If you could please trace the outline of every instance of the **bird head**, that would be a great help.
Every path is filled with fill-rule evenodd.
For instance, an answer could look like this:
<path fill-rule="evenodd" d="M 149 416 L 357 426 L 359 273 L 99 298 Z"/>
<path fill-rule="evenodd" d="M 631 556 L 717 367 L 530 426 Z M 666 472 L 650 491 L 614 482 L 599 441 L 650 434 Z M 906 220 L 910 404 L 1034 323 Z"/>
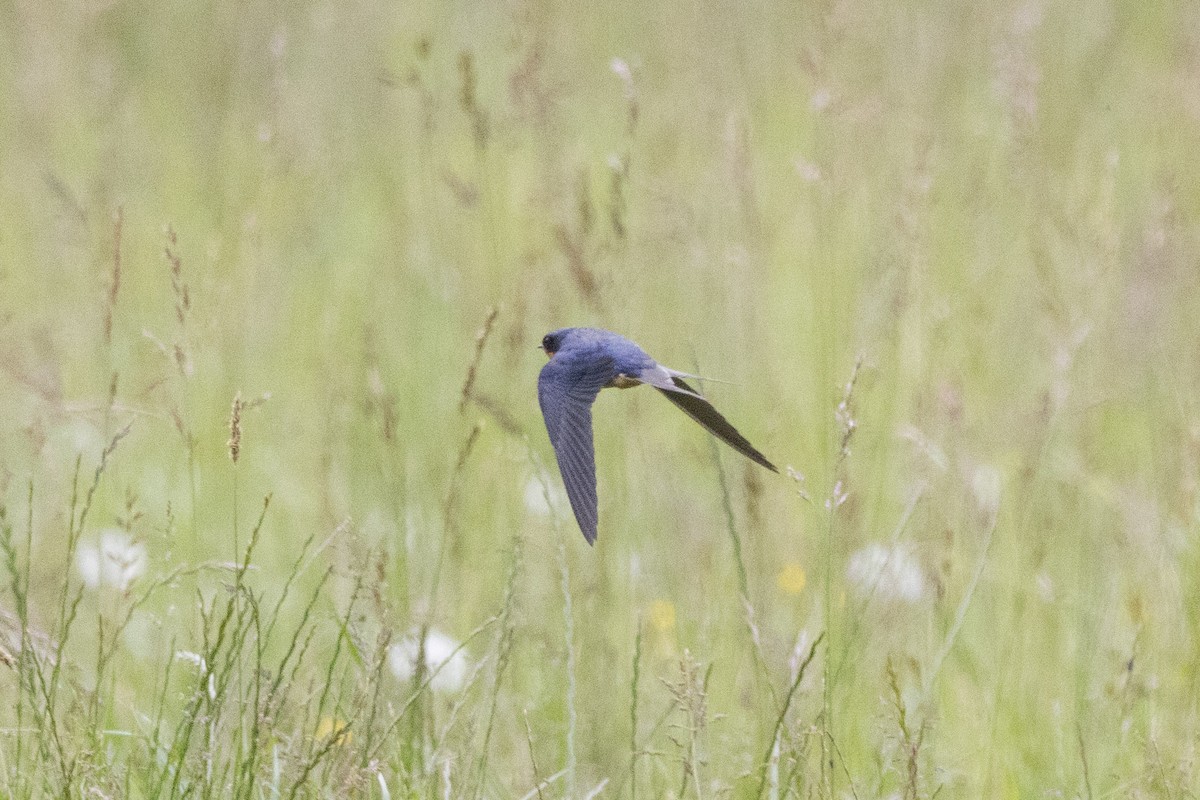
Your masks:
<path fill-rule="evenodd" d="M 538 347 L 544 351 L 548 357 L 552 357 L 561 349 L 566 330 L 558 330 L 545 335 Z"/>

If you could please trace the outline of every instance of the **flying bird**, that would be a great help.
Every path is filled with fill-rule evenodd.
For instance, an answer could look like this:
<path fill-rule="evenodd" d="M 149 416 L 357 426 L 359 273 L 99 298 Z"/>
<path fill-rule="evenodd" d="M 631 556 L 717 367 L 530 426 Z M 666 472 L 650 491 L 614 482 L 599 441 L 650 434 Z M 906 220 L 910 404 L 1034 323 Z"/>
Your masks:
<path fill-rule="evenodd" d="M 540 346 L 549 358 L 538 377 L 539 403 L 572 509 L 586 541 L 593 545 L 597 535 L 598 513 L 591 408 L 601 389 L 608 387 L 629 388 L 642 384 L 651 385 L 712 434 L 751 460 L 774 472 L 778 469 L 745 439 L 710 403 L 683 379 L 697 377 L 661 366 L 635 343 L 615 333 L 596 328 L 564 328 L 544 335 Z"/>

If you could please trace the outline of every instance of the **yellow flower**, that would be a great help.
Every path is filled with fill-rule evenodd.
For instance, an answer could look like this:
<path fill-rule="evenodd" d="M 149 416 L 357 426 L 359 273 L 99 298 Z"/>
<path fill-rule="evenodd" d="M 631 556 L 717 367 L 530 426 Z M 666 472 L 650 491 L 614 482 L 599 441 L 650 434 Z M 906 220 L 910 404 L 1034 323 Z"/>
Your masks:
<path fill-rule="evenodd" d="M 676 620 L 676 611 L 674 606 L 670 601 L 662 600 L 656 600 L 651 605 L 649 615 L 649 619 L 651 624 L 657 631 L 664 632 L 674 628 Z"/>
<path fill-rule="evenodd" d="M 805 571 L 799 563 L 792 562 L 786 565 L 779 573 L 776 580 L 778 588 L 783 592 L 790 595 L 800 594 L 806 586 L 807 578 Z"/>
<path fill-rule="evenodd" d="M 338 744 L 346 744 L 350 742 L 352 738 L 352 733 L 348 730 L 349 726 L 347 722 L 331 717 L 322 717 L 318 725 L 316 732 L 316 739 L 322 741 L 330 737 L 336 738 Z"/>

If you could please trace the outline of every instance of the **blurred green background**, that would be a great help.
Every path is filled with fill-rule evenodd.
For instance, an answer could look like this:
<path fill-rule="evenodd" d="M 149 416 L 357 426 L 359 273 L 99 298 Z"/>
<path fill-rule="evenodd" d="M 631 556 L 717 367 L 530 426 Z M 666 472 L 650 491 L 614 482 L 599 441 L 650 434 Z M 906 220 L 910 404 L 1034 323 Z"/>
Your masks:
<path fill-rule="evenodd" d="M 311 559 L 334 570 L 317 609 L 314 681 L 347 613 L 358 641 L 430 625 L 460 639 L 504 608 L 509 639 L 494 626 L 463 648 L 478 678 L 456 695 L 427 698 L 432 731 L 380 732 L 381 749 L 304 789 L 416 796 L 520 797 L 565 767 L 546 793 L 611 796 L 1190 796 L 1197 791 L 1200 389 L 1200 5 L 1119 2 L 475 3 L 17 2 L 0 4 L 0 482 L 10 521 L 29 534 L 29 621 L 56 637 L 57 597 L 79 585 L 69 548 L 72 493 L 83 496 L 112 437 L 133 424 L 106 462 L 80 541 L 120 527 L 148 552 L 145 582 L 191 565 L 236 560 L 267 494 L 273 495 L 247 581 L 277 593 L 307 538 L 323 543 Z M 534 394 L 543 333 L 567 325 L 599 325 L 628 335 L 666 365 L 731 381 L 705 390 L 753 443 L 804 478 L 774 477 L 721 447 L 652 391 L 604 392 L 594 408 L 602 522 L 596 549 L 586 547 L 563 500 Z M 134 768 L 143 715 L 174 651 L 198 639 L 197 597 L 212 597 L 221 580 L 201 575 L 133 607 L 109 682 L 103 727 L 133 732 L 81 749 L 112 775 Z M 63 652 L 82 698 L 96 691 L 95 641 L 131 601 L 127 592 L 81 591 L 79 634 Z M 248 407 L 237 466 L 228 457 L 230 406 L 239 391 Z M 815 661 L 787 702 L 799 662 L 823 631 Z M 379 690 L 399 705 L 411 689 L 395 679 Z M 346 611 L 358 580 L 373 600 Z"/>

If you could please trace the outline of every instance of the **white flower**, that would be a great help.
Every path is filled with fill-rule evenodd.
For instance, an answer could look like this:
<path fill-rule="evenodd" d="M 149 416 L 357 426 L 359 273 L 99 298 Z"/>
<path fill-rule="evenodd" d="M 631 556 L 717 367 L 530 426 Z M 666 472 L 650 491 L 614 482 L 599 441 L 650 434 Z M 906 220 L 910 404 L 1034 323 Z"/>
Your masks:
<path fill-rule="evenodd" d="M 93 588 L 108 586 L 123 592 L 127 591 L 135 580 L 144 573 L 148 563 L 146 545 L 135 541 L 125 532 L 118 529 L 109 529 L 101 533 L 98 544 L 80 544 L 76 553 L 76 567 L 86 587 Z"/>
<path fill-rule="evenodd" d="M 1048 604 L 1054 602 L 1056 593 L 1054 581 L 1050 574 L 1044 570 L 1035 575 L 1035 583 L 1038 595 L 1043 602 Z"/>
<path fill-rule="evenodd" d="M 976 467 L 971 476 L 971 491 L 980 510 L 991 516 L 997 513 L 1000 503 L 1002 488 L 1002 476 L 998 469 L 993 466 L 984 464 Z"/>
<path fill-rule="evenodd" d="M 95 545 L 83 544 L 76 549 L 76 563 L 77 569 L 84 584 L 89 588 L 97 588 L 101 582 L 101 565 L 99 549 Z"/>
<path fill-rule="evenodd" d="M 435 629 L 428 629 L 424 643 L 424 669 L 426 677 L 436 672 L 431 683 L 433 690 L 441 692 L 456 692 L 462 688 L 468 674 L 468 661 L 458 641 Z M 418 659 L 421 651 L 420 630 L 414 629 L 399 642 L 388 647 L 388 664 L 394 676 L 401 681 L 411 680 L 416 673 Z"/>
<path fill-rule="evenodd" d="M 610 69 L 621 81 L 623 85 L 625 98 L 628 100 L 632 100 L 636 98 L 636 92 L 632 70 L 628 62 L 618 57 L 614 57 L 610 63 Z"/>
<path fill-rule="evenodd" d="M 532 514 L 539 517 L 550 517 L 555 511 L 560 513 L 566 508 L 566 497 L 560 483 L 544 471 L 537 475 L 531 476 L 527 481 L 524 488 L 524 504 L 527 511 Z"/>
<path fill-rule="evenodd" d="M 614 57 L 610 62 L 610 67 L 611 71 L 624 81 L 628 82 L 632 80 L 632 72 L 628 62 L 619 57 Z"/>
<path fill-rule="evenodd" d="M 820 180 L 822 176 L 820 168 L 816 163 L 799 158 L 797 158 L 794 163 L 797 172 L 802 179 L 810 183 L 814 183 Z"/>
<path fill-rule="evenodd" d="M 86 419 L 74 418 L 53 430 L 48 440 L 46 457 L 48 460 L 73 461 L 75 456 L 83 455 L 85 460 L 97 457 L 107 444 L 99 428 Z"/>
<path fill-rule="evenodd" d="M 861 594 L 899 602 L 916 603 L 931 595 L 932 589 L 921 565 L 906 547 L 871 544 L 851 554 L 847 568 L 847 580 Z"/>

